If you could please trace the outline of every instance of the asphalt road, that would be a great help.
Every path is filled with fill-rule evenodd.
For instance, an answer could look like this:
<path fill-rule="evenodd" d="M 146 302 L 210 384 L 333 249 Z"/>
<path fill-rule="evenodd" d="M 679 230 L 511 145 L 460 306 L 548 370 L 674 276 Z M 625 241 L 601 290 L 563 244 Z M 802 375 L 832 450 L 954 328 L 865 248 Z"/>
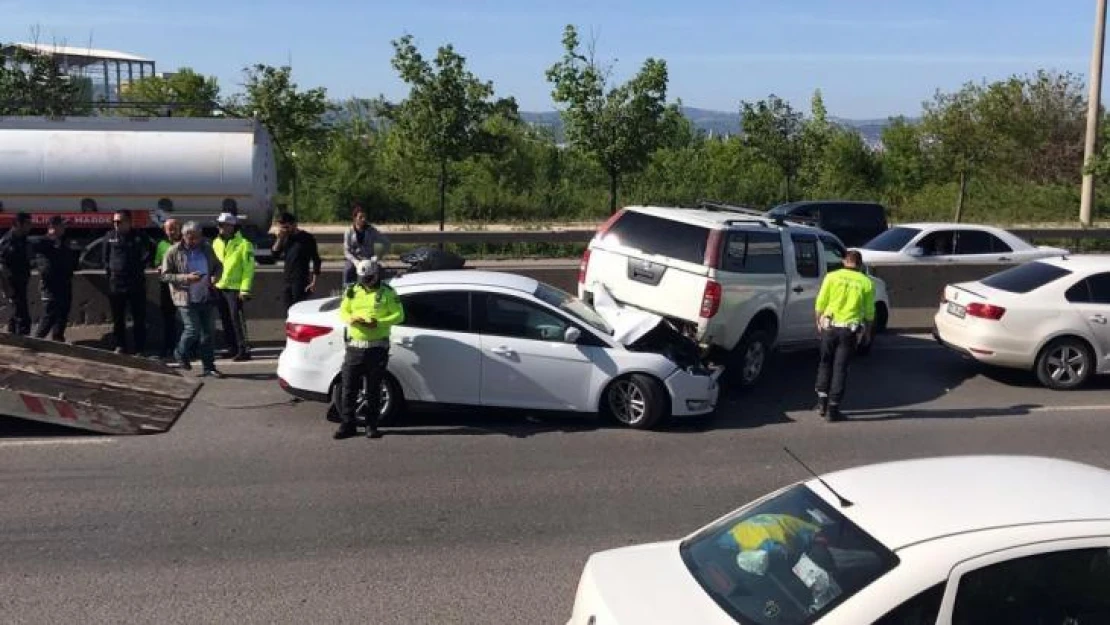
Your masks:
<path fill-rule="evenodd" d="M 1067 394 L 1042 390 L 1021 374 L 983 372 L 922 339 L 883 337 L 881 346 L 852 370 L 848 423 L 827 424 L 811 413 L 813 354 L 781 357 L 765 387 L 727 400 L 718 418 L 661 432 L 639 432 L 603 426 L 587 419 L 510 414 L 422 413 L 376 442 L 360 438 L 336 442 L 319 405 L 291 404 L 275 384 L 268 362 L 226 366 L 233 378 L 208 383 L 197 401 L 167 434 L 123 439 L 88 435 L 0 420 L 0 613 L 5 623 L 111 622 L 148 623 L 565 623 L 582 563 L 595 550 L 680 536 L 761 493 L 806 476 L 781 450 L 784 444 L 820 471 L 881 460 L 958 453 L 1033 453 L 1065 457 L 1110 467 L 1110 382 Z"/>

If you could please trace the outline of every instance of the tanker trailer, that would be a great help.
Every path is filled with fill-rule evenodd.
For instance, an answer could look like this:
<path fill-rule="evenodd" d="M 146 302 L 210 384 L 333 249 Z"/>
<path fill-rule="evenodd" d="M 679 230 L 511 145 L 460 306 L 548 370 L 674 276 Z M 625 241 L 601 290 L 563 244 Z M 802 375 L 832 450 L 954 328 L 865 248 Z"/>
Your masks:
<path fill-rule="evenodd" d="M 272 262 L 270 229 L 276 192 L 276 174 L 271 137 L 263 125 L 254 119 L 161 117 L 17 117 L 0 117 L 0 234 L 9 229 L 18 211 L 31 213 L 36 232 L 44 231 L 48 217 L 61 214 L 70 222 L 67 231 L 86 268 L 94 268 L 99 256 L 89 245 L 112 228 L 112 211 L 130 209 L 136 226 L 145 230 L 154 238 L 162 238 L 161 227 L 165 219 L 197 220 L 211 236 L 215 231 L 215 219 L 221 211 L 237 213 L 245 236 L 254 242 L 259 262 Z"/>

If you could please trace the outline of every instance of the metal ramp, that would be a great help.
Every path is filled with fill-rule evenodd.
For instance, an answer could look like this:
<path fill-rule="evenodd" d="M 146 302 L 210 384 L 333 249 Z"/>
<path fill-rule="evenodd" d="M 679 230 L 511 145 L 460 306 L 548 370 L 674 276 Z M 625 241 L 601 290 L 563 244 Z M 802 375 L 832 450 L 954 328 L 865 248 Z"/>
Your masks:
<path fill-rule="evenodd" d="M 0 334 L 0 415 L 111 434 L 142 434 L 168 431 L 193 400 L 203 385 L 201 381 L 186 378 L 164 364 L 139 357 L 125 356 L 100 350 L 8 334 Z"/>

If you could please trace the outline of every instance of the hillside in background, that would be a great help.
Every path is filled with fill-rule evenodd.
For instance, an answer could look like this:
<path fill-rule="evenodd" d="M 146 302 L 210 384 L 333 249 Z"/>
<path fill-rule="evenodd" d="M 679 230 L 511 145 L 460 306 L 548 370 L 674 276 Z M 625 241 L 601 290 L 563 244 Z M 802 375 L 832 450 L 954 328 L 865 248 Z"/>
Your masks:
<path fill-rule="evenodd" d="M 682 111 L 697 129 L 714 136 L 723 136 L 739 134 L 740 129 L 740 119 L 739 112 L 729 112 L 689 107 L 683 107 Z M 886 119 L 873 119 L 857 120 L 834 117 L 829 118 L 835 123 L 857 130 L 868 144 L 873 147 L 879 145 L 882 131 L 890 122 Z M 556 141 L 561 143 L 564 139 L 562 119 L 557 111 L 530 112 L 522 110 L 521 117 L 526 123 L 550 129 L 554 135 Z M 349 103 L 340 104 L 341 108 L 338 113 L 329 114 L 329 122 L 341 121 L 350 115 Z M 367 101 L 359 101 L 362 114 L 368 114 L 369 110 Z"/>

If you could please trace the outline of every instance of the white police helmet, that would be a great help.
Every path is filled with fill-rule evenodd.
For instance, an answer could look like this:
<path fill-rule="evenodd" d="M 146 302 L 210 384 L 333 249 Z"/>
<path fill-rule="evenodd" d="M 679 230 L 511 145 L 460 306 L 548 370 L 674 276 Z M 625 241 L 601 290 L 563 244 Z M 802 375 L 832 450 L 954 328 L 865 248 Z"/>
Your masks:
<path fill-rule="evenodd" d="M 356 273 L 359 278 L 364 278 L 377 275 L 379 268 L 379 263 L 377 257 L 373 257 L 366 260 L 360 260 L 356 266 Z"/>

